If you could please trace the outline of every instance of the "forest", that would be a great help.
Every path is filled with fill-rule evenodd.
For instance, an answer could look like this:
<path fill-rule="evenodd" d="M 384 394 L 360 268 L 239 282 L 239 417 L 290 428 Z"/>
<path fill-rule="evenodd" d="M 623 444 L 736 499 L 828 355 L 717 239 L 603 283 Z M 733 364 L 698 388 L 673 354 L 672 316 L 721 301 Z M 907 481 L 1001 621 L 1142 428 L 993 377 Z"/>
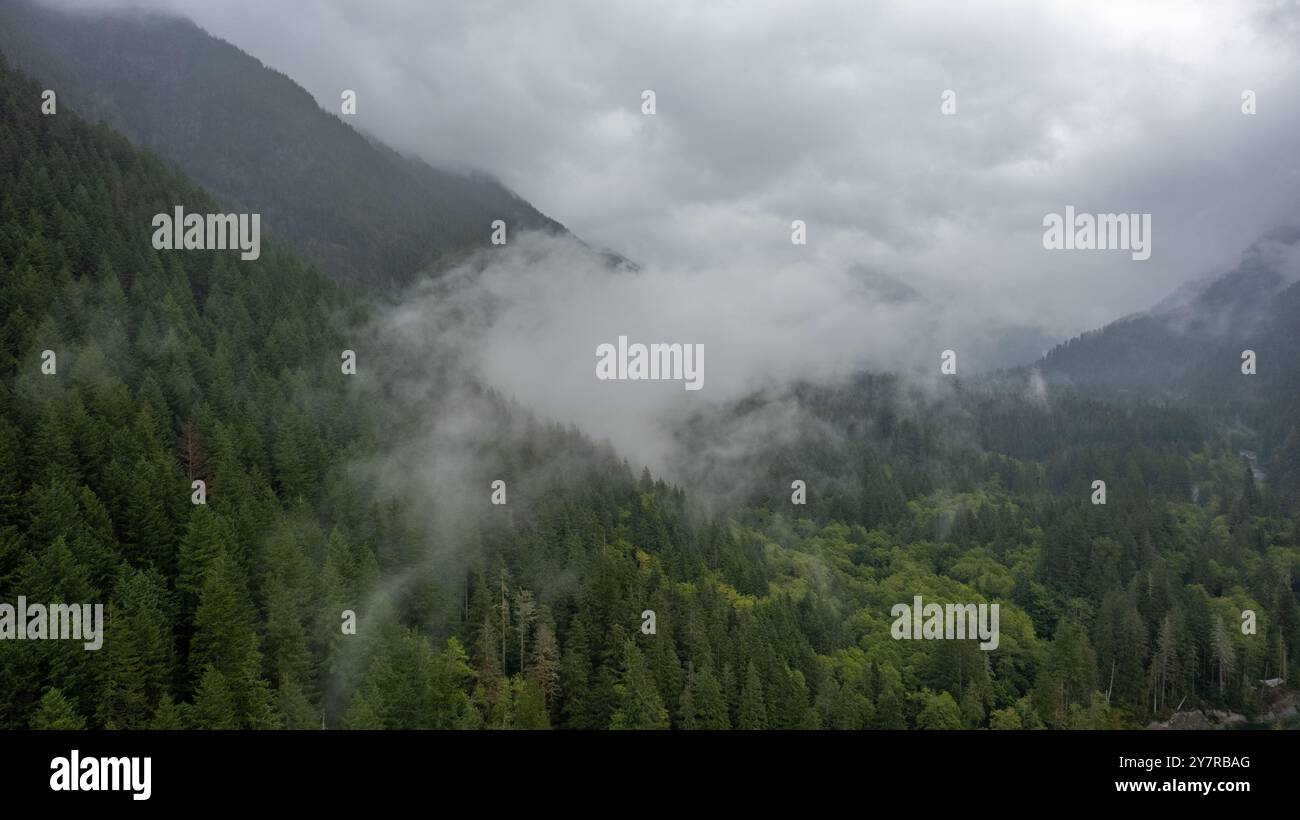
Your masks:
<path fill-rule="evenodd" d="M 444 387 L 431 397 L 386 393 L 340 372 L 340 353 L 372 339 L 381 296 L 337 284 L 269 229 L 255 261 L 224 251 L 155 252 L 149 238 L 155 213 L 226 210 L 165 160 L 69 110 L 42 116 L 39 87 L 0 59 L 0 601 L 105 602 L 103 650 L 65 641 L 0 641 L 0 726 L 7 728 L 384 729 L 1060 729 L 1145 727 L 1191 707 L 1234 713 L 1261 724 L 1295 689 L 1289 666 L 1300 651 L 1300 485 L 1283 461 L 1260 481 L 1219 418 L 1165 399 L 1115 399 L 1057 386 L 1045 402 L 1025 394 L 1022 373 L 920 386 L 902 375 L 862 374 L 837 386 L 802 384 L 696 418 L 676 434 L 689 453 L 778 402 L 817 422 L 765 448 L 684 461 L 673 485 L 574 429 L 540 418 L 432 353 Z M 408 452 L 427 420 L 408 412 L 415 403 L 432 418 L 467 411 L 495 435 L 466 444 L 474 456 L 462 478 L 480 504 L 442 505 L 373 479 L 367 466 Z M 920 597 L 938 603 L 1000 605 L 1000 641 L 993 652 L 970 640 L 895 641 L 891 607 Z M 490 504 L 489 482 L 503 475 L 510 503 Z M 429 364 L 373 354 L 395 372 Z M 806 481 L 807 504 L 791 504 L 791 481 Z M 57 373 L 41 372 L 44 350 L 57 353 Z M 206 503 L 191 502 L 193 480 L 206 482 Z M 1106 504 L 1093 503 L 1094 480 L 1107 482 Z"/>

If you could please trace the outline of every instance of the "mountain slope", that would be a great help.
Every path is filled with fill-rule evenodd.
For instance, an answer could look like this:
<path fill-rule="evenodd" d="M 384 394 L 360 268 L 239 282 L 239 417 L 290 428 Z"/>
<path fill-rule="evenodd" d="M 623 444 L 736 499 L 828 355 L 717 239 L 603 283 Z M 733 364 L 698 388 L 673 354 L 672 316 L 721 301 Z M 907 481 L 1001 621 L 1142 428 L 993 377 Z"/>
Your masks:
<path fill-rule="evenodd" d="M 177 702 L 192 699 L 206 726 L 251 727 L 282 725 L 292 711 L 300 724 L 318 725 L 319 717 L 300 708 L 316 687 L 313 663 L 302 663 L 313 596 L 291 568 L 306 560 L 300 544 L 284 543 L 277 559 L 265 550 L 269 534 L 284 531 L 331 482 L 327 478 L 361 421 L 345 405 L 335 352 L 345 346 L 337 319 L 347 308 L 346 295 L 323 274 L 269 242 L 255 262 L 224 251 L 155 252 L 151 244 L 151 216 L 177 205 L 198 213 L 214 209 L 212 199 L 160 160 L 101 125 L 89 125 L 66 107 L 56 115 L 40 114 L 40 87 L 10 70 L 0 56 L 0 597 L 9 604 L 22 594 L 34 601 L 105 602 L 103 647 L 95 653 L 66 641 L 0 641 L 0 727 L 175 726 L 181 717 Z M 336 530 L 336 553 L 361 561 L 369 550 Z M 290 629 L 279 638 L 257 639 L 269 611 Z M 192 503 L 193 479 L 207 482 L 207 503 Z M 295 656 L 285 676 L 270 676 L 286 652 Z"/>
<path fill-rule="evenodd" d="M 1221 276 L 1175 293 L 1150 311 L 1123 319 L 1055 347 L 1036 366 L 1048 383 L 1065 383 L 1113 398 L 1125 396 L 1179 402 L 1217 426 L 1235 431 L 1238 445 L 1259 451 L 1286 490 L 1300 489 L 1300 355 L 1300 229 L 1285 226 L 1266 234 L 1246 249 L 1237 267 Z M 1256 355 L 1256 373 L 1243 374 L 1243 352 L 1249 350 Z"/>
<path fill-rule="evenodd" d="M 487 245 L 493 219 L 505 220 L 512 229 L 565 230 L 488 176 L 448 173 L 403 156 L 355 131 L 338 117 L 321 109 L 308 93 L 289 78 L 183 19 L 155 15 L 64 13 L 35 6 L 23 0 L 8 0 L 0 6 L 0 48 L 13 64 L 58 93 L 59 103 L 106 122 L 139 144 L 147 146 L 181 166 L 190 177 L 237 208 L 260 212 L 269 227 L 338 279 L 361 284 L 402 284 L 438 258 Z"/>

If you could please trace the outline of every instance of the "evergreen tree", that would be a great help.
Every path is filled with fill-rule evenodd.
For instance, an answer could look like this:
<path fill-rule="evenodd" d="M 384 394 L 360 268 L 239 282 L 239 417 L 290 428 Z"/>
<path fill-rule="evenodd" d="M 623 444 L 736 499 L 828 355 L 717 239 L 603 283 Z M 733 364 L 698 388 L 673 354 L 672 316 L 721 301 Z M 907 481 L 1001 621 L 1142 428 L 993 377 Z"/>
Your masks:
<path fill-rule="evenodd" d="M 610 729 L 669 729 L 669 716 L 646 665 L 644 657 L 630 638 L 624 644 L 624 667 L 620 682 L 615 686 L 616 706 L 610 724 Z"/>
<path fill-rule="evenodd" d="M 74 703 L 64 696 L 60 689 L 50 689 L 40 700 L 38 709 L 31 719 L 31 728 L 36 729 L 71 730 L 80 730 L 86 728 L 86 721 L 77 711 Z"/>
<path fill-rule="evenodd" d="M 768 720 L 766 707 L 764 701 L 762 681 L 755 665 L 752 661 L 748 664 L 746 677 L 740 698 L 736 728 L 750 730 L 768 728 Z"/>

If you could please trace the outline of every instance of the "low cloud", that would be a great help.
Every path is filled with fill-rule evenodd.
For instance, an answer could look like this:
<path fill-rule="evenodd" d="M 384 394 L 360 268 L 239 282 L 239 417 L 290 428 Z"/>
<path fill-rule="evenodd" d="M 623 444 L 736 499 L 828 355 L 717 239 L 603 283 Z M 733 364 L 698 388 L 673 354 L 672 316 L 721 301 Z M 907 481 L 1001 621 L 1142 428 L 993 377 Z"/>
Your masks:
<path fill-rule="evenodd" d="M 957 349 L 959 371 L 995 345 L 988 337 L 998 335 L 955 306 L 946 308 L 892 287 L 887 278 L 858 271 L 837 271 L 794 260 L 764 265 L 753 259 L 708 269 L 646 268 L 633 272 L 611 268 L 607 260 L 570 238 L 525 232 L 427 280 L 404 296 L 381 321 L 381 334 L 401 345 L 409 357 L 423 349 L 431 362 L 446 357 L 458 362 L 478 381 L 546 419 L 575 425 L 598 440 L 608 440 L 632 461 L 662 471 L 670 464 L 675 430 L 688 417 L 717 410 L 761 391 L 779 391 L 792 382 L 834 383 L 862 370 L 937 374 L 942 350 Z M 683 381 L 602 381 L 596 377 L 597 348 L 622 336 L 630 343 L 702 344 L 705 350 L 703 390 L 687 391 Z"/>
<path fill-rule="evenodd" d="M 806 269 L 790 279 L 759 278 L 785 295 L 799 281 L 814 291 L 791 306 L 811 305 L 836 286 L 851 305 L 853 281 L 840 272 L 862 266 L 889 273 L 933 301 L 1006 328 L 1032 328 L 1057 341 L 1152 305 L 1183 283 L 1229 268 L 1257 235 L 1300 214 L 1300 155 L 1294 147 L 1300 116 L 1300 6 L 1275 0 L 1227 4 L 1189 0 L 1040 2 L 863 4 L 852 0 L 731 4 L 586 0 L 555 5 L 489 0 L 385 0 L 360 6 L 351 0 L 229 0 L 44 0 L 60 7 L 161 9 L 181 13 L 303 84 L 329 111 L 336 111 L 341 88 L 358 92 L 358 113 L 349 122 L 438 165 L 486 169 L 587 241 L 659 271 L 729 270 L 739 286 L 755 258 L 778 270 Z M 1041 219 L 1070 205 L 1085 213 L 1151 213 L 1155 246 L 1150 261 L 1133 263 L 1123 252 L 1044 252 Z M 791 249 L 788 230 L 794 218 L 808 222 L 809 246 Z M 1004 362 L 1033 356 L 1035 344 L 1000 350 Z M 641 114 L 641 93 L 656 91 L 657 114 Z M 941 114 L 941 93 L 956 91 L 956 115 Z M 1241 113 L 1244 90 L 1255 92 L 1257 114 Z"/>

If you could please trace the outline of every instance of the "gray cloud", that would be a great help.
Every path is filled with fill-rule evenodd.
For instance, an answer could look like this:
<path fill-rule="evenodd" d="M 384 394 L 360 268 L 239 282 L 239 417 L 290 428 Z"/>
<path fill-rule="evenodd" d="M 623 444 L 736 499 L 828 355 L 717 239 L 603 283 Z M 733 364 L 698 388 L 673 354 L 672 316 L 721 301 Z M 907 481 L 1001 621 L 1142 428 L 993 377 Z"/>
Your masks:
<path fill-rule="evenodd" d="M 484 168 L 589 241 L 627 255 L 656 276 L 612 284 L 554 265 L 530 279 L 510 264 L 483 279 L 488 290 L 524 287 L 532 299 L 529 322 L 509 331 L 540 344 L 547 316 L 609 336 L 618 328 L 581 318 L 631 313 L 622 331 L 636 334 L 635 318 L 690 341 L 712 328 L 710 379 L 754 380 L 767 368 L 783 372 L 931 359 L 938 349 L 966 344 L 971 364 L 1027 358 L 1045 344 L 1151 305 L 1182 283 L 1231 267 L 1253 238 L 1300 212 L 1300 162 L 1293 141 L 1300 125 L 1300 51 L 1295 3 L 1148 3 L 866 4 L 847 2 L 714 4 L 685 0 L 656 4 L 584 0 L 562 4 L 504 2 L 232 0 L 221 5 L 192 0 L 57 0 L 64 7 L 123 5 L 177 11 L 301 82 L 330 111 L 344 87 L 359 92 L 357 125 L 438 165 Z M 1041 219 L 1068 205 L 1087 212 L 1152 212 L 1155 251 L 1149 262 L 1134 262 L 1123 252 L 1052 252 L 1041 249 Z M 925 301 L 880 306 L 848 270 L 876 271 L 907 283 Z M 729 367 L 724 333 L 746 339 L 751 360 Z M 795 248 L 788 239 L 793 218 L 808 222 L 809 245 Z M 534 352 L 568 363 L 578 341 L 557 330 L 574 347 Z M 956 90 L 958 114 L 941 116 L 940 93 Z M 658 114 L 640 114 L 642 89 L 656 91 Z M 1259 114 L 1240 112 L 1242 89 L 1256 91 Z M 602 298 L 640 299 L 626 306 Z"/>

